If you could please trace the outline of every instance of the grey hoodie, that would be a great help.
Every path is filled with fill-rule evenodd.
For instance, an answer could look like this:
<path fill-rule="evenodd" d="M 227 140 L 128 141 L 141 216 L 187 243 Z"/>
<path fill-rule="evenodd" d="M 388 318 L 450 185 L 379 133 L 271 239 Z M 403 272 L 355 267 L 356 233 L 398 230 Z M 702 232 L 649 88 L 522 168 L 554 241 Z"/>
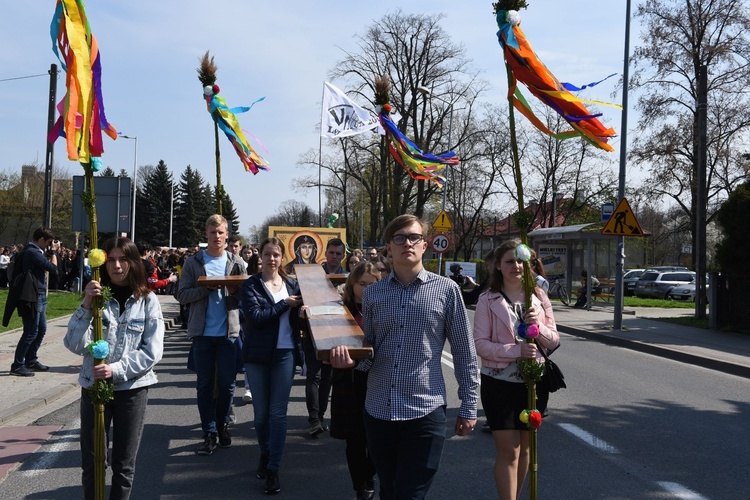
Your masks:
<path fill-rule="evenodd" d="M 197 336 L 202 336 L 205 328 L 206 310 L 210 293 L 207 287 L 198 286 L 197 281 L 200 276 L 206 276 L 204 251 L 200 251 L 185 261 L 180 277 L 176 299 L 183 305 L 189 304 L 189 314 L 187 334 L 190 339 Z M 227 294 L 226 298 L 228 337 L 238 337 L 240 329 L 239 312 L 239 299 L 241 295 L 241 286 L 231 295 Z M 244 261 L 239 257 L 227 251 L 227 263 L 224 276 L 244 275 Z"/>

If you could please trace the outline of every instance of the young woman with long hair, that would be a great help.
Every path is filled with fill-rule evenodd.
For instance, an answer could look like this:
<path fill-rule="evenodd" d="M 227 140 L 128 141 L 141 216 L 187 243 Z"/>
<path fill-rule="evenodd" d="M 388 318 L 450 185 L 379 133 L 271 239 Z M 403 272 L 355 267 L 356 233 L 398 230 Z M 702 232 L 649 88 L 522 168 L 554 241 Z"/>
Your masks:
<path fill-rule="evenodd" d="M 287 425 L 287 410 L 295 368 L 302 365 L 303 358 L 298 316 L 303 313 L 299 285 L 287 276 L 282 266 L 285 250 L 283 242 L 276 238 L 268 238 L 261 243 L 260 252 L 262 263 L 260 272 L 249 277 L 244 283 L 242 289 L 241 307 L 248 329 L 243 347 L 243 358 L 253 397 L 254 423 L 261 451 L 257 474 L 258 479 L 265 479 L 265 494 L 275 494 L 281 491 L 280 480 L 278 475 L 285 444 Z"/>
<path fill-rule="evenodd" d="M 102 266 L 101 283 L 92 280 L 85 286 L 83 302 L 70 319 L 64 345 L 72 352 L 84 356 L 79 382 L 82 387 L 80 405 L 81 423 L 80 442 L 82 458 L 82 480 L 85 499 L 94 499 L 94 406 L 87 390 L 94 385 L 95 380 L 109 380 L 114 386 L 114 399 L 105 404 L 105 430 L 108 436 L 113 425 L 111 454 L 112 480 L 110 498 L 129 498 L 134 478 L 136 457 L 142 434 L 149 387 L 158 381 L 153 367 L 161 359 L 163 352 L 164 323 L 158 297 L 149 289 L 138 247 L 127 238 L 113 238 L 104 243 L 103 249 L 107 254 L 106 263 Z M 93 342 L 92 307 L 94 297 L 101 295 L 105 285 L 111 290 L 111 299 L 104 303 L 102 312 L 103 338 L 109 345 L 109 353 L 103 364 L 96 365 L 88 347 Z"/>
<path fill-rule="evenodd" d="M 474 335 L 476 350 L 482 361 L 481 374 L 481 399 L 492 434 L 496 450 L 494 473 L 498 495 L 501 500 L 517 500 L 529 467 L 529 430 L 519 417 L 522 411 L 528 407 L 527 395 L 528 389 L 518 369 L 517 361 L 521 358 L 529 358 L 544 362 L 539 348 L 551 350 L 558 345 L 559 339 L 550 301 L 540 288 L 536 286 L 530 309 L 525 310 L 525 297 L 523 283 L 523 263 L 515 258 L 515 249 L 520 244 L 520 240 L 508 240 L 496 249 L 494 267 L 491 274 L 490 289 L 481 294 L 476 308 L 474 324 Z M 528 343 L 517 335 L 517 327 L 522 321 L 527 325 L 538 324 L 539 332 L 536 343 Z M 537 409 L 544 415 L 547 401 L 541 398 L 537 403 Z"/>

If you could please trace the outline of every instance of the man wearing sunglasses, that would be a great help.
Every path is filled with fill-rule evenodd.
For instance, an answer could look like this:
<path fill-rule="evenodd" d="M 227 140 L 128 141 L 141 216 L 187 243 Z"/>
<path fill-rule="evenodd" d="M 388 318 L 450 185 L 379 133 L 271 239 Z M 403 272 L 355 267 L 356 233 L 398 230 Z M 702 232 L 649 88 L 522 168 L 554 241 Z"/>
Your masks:
<path fill-rule="evenodd" d="M 455 433 L 463 437 L 472 431 L 476 421 L 478 376 L 478 367 L 472 334 L 459 287 L 449 279 L 426 271 L 421 260 L 427 247 L 425 223 L 413 215 L 402 215 L 393 220 L 385 229 L 386 250 L 393 259 L 393 271 L 389 276 L 367 287 L 363 295 L 363 328 L 365 336 L 374 348 L 374 359 L 360 362 L 369 373 L 364 417 L 368 448 L 380 479 L 380 498 L 385 500 L 395 498 L 424 498 L 439 467 L 445 437 L 447 396 L 441 366 L 442 349 L 447 338 L 451 346 L 461 404 L 455 426 Z M 335 369 L 355 366 L 344 345 L 331 350 L 331 362 Z"/>

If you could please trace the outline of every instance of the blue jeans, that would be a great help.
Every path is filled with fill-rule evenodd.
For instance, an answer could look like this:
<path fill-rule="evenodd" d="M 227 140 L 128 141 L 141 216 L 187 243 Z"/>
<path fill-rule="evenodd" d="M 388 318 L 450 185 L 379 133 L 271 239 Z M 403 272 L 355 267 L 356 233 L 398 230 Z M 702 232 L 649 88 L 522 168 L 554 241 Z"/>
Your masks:
<path fill-rule="evenodd" d="M 236 366 L 235 361 L 235 338 L 203 336 L 193 337 L 193 358 L 197 379 L 197 399 L 202 429 L 205 437 L 209 434 L 217 434 L 217 425 L 229 423 L 229 414 L 235 387 Z"/>
<path fill-rule="evenodd" d="M 245 368 L 249 379 L 251 391 L 253 395 L 254 423 L 262 455 L 269 455 L 268 470 L 279 471 L 285 444 L 287 425 L 287 410 L 294 374 L 295 367 L 293 349 L 275 349 L 271 365 L 246 363 Z"/>
<path fill-rule="evenodd" d="M 23 332 L 16 349 L 14 362 L 12 365 L 12 370 L 23 365 L 29 365 L 38 361 L 38 350 L 43 340 L 47 330 L 46 318 L 47 300 L 46 293 L 39 293 L 38 300 L 35 314 L 23 317 Z"/>
<path fill-rule="evenodd" d="M 426 416 L 414 420 L 396 421 L 385 421 L 374 418 L 364 411 L 364 422 L 366 431 L 368 448 L 379 478 L 381 500 L 402 499 L 416 500 L 424 498 L 438 469 L 446 436 L 446 418 L 445 407 L 441 406 Z"/>

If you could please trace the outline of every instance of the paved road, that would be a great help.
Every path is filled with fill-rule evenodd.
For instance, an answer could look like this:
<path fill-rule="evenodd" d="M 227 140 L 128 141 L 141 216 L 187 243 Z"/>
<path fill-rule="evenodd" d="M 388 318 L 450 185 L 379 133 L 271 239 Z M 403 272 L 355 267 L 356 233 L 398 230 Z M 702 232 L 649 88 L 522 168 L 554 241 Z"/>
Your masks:
<path fill-rule="evenodd" d="M 562 330 L 587 328 L 580 337 L 564 336 L 563 348 L 554 355 L 564 369 L 571 388 L 553 396 L 553 415 L 545 421 L 540 437 L 541 473 L 539 483 L 543 498 L 728 498 L 733 491 L 750 491 L 742 467 L 750 458 L 742 445 L 748 441 L 743 424 L 750 388 L 748 379 L 686 362 L 675 362 L 671 353 L 690 349 L 722 362 L 724 367 L 748 365 L 741 353 L 747 346 L 747 339 L 702 331 L 698 340 L 665 324 L 628 314 L 626 334 L 607 331 L 607 309 L 586 312 L 567 309 L 556 312 Z M 239 406 L 234 447 L 207 458 L 193 455 L 200 436 L 194 400 L 194 377 L 184 368 L 188 345 L 181 331 L 169 331 L 165 358 L 159 366 L 160 384 L 152 391 L 134 498 L 259 498 L 262 486 L 250 476 L 257 462 L 251 407 Z M 80 496 L 77 436 L 78 430 L 75 379 L 77 359 L 59 363 L 55 371 L 34 381 L 0 376 L 0 392 L 25 401 L 37 399 L 35 404 L 0 402 L 0 467 L 11 469 L 27 456 L 20 468 L 0 482 L 0 499 L 76 497 Z M 300 377 L 293 388 L 288 446 L 282 477 L 285 494 L 300 498 L 352 498 L 343 453 L 343 443 L 325 436 L 310 440 L 305 433 L 304 391 Z M 490 436 L 477 432 L 466 438 L 450 438 L 432 498 L 495 498 L 491 474 L 494 452 Z M 606 335 L 633 343 L 669 340 L 661 357 L 611 345 Z M 17 386 L 26 383 L 44 384 L 54 377 L 62 383 L 59 398 L 48 395 L 42 402 L 30 392 L 22 393 Z M 457 407 L 448 354 L 444 359 L 452 409 Z M 10 411 L 21 404 L 28 408 L 11 416 Z M 165 299 L 165 315 L 173 305 Z M 0 357 L 5 352 L 0 335 Z M 54 347 L 52 330 L 48 349 Z M 728 359 L 722 353 L 729 353 L 738 359 Z M 712 352 L 705 342 L 716 345 Z"/>

